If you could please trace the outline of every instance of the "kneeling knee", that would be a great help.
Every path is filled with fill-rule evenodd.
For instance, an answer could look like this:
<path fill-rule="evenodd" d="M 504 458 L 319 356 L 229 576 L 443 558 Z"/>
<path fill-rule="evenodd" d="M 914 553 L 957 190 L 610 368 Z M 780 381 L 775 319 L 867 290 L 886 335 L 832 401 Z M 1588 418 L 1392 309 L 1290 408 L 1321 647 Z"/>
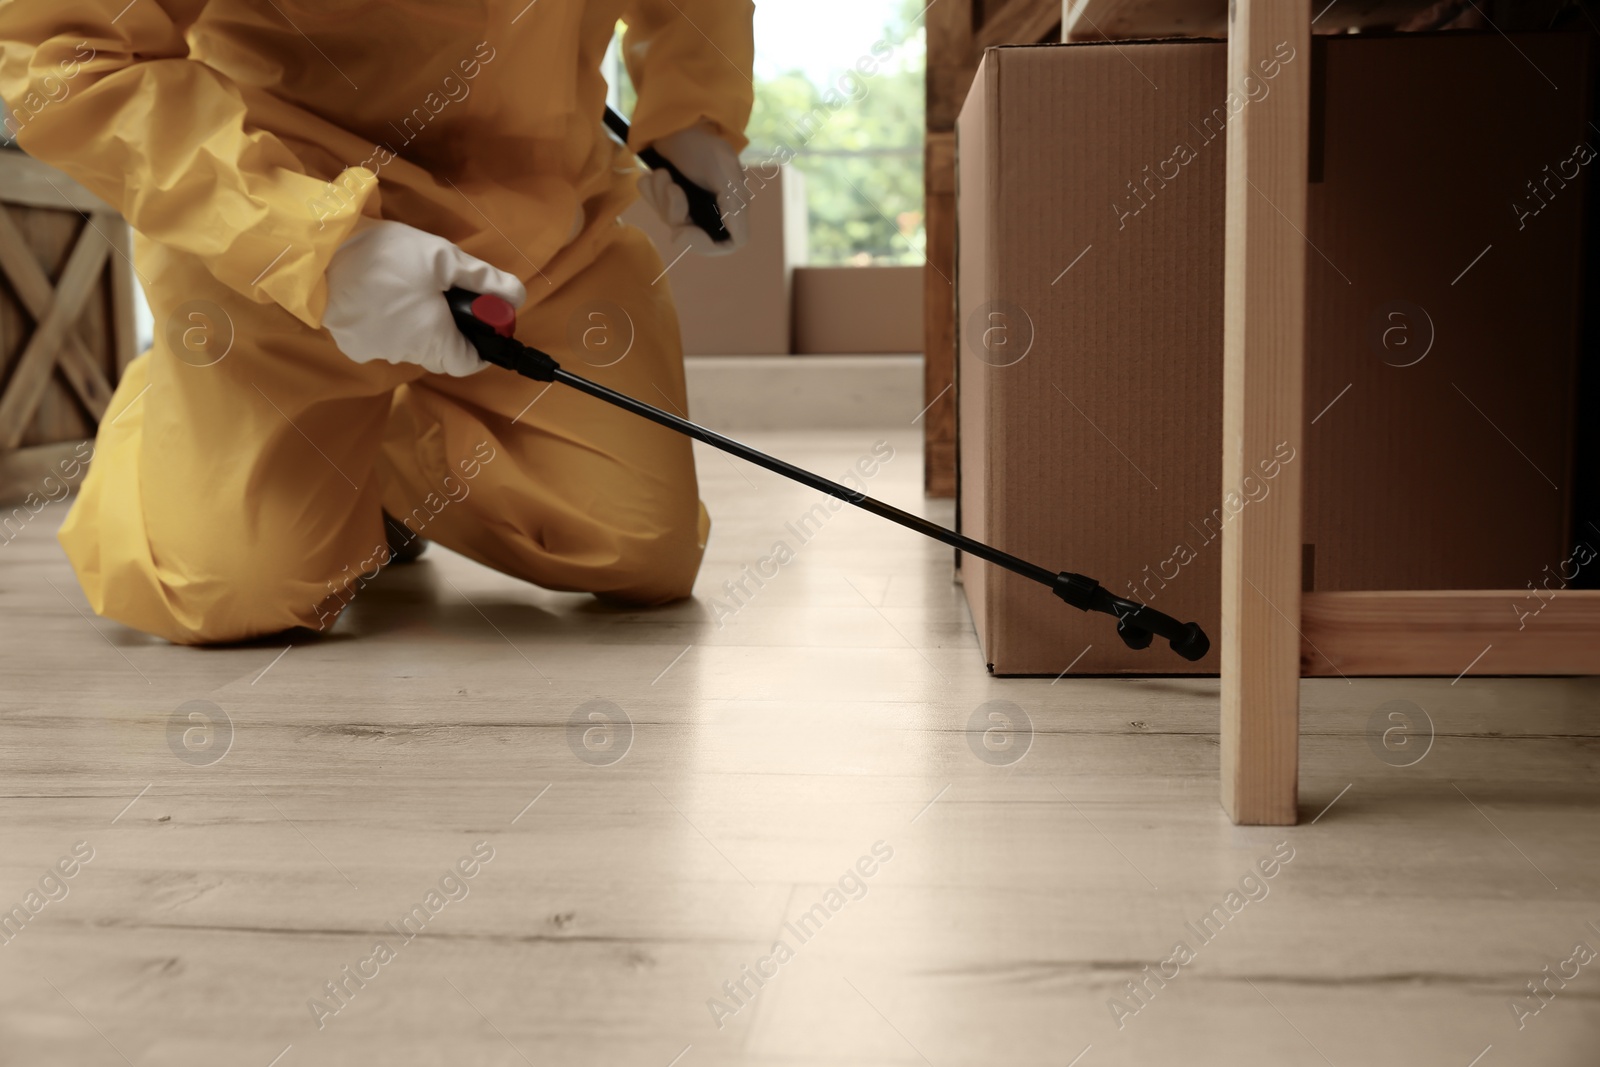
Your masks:
<path fill-rule="evenodd" d="M 167 635 L 178 643 L 200 645 L 245 641 L 292 629 L 325 630 L 333 624 L 348 600 L 331 596 L 325 584 L 290 575 L 257 570 L 179 583 L 169 588 L 175 634 Z"/>
<path fill-rule="evenodd" d="M 703 554 L 703 546 L 693 528 L 625 538 L 616 567 L 606 588 L 596 593 L 604 599 L 639 606 L 655 606 L 685 599 L 691 595 Z"/>

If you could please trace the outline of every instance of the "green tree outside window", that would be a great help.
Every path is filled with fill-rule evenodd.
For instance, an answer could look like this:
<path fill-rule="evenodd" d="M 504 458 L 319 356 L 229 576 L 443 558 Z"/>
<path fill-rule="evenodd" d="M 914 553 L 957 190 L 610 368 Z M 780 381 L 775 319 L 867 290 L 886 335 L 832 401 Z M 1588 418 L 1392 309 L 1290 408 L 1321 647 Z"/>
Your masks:
<path fill-rule="evenodd" d="M 824 85 L 798 70 L 756 79 L 754 111 L 747 132 L 751 143 L 743 157 L 747 167 L 784 160 L 805 175 L 809 218 L 810 262 L 817 265 L 921 264 L 924 260 L 923 161 L 925 51 L 923 41 L 924 1 L 905 0 L 893 19 L 876 36 L 840 29 L 840 62 L 846 71 Z M 635 98 L 619 63 L 613 65 L 616 102 L 629 114 Z"/>

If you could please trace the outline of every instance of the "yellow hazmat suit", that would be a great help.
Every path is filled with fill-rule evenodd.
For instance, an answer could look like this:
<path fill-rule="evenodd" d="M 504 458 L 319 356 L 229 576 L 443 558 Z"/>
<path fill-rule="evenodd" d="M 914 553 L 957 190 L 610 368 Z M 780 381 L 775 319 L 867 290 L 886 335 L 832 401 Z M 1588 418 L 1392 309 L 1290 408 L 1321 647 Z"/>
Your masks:
<path fill-rule="evenodd" d="M 751 0 L 12 0 L 0 3 L 0 91 L 19 117 L 19 143 L 119 208 L 137 231 L 136 264 L 156 315 L 155 347 L 130 365 L 100 431 L 93 466 L 59 536 L 97 613 L 180 643 L 227 642 L 300 626 L 323 630 L 389 557 L 381 515 L 487 565 L 545 586 L 652 604 L 688 595 L 708 530 L 686 440 L 571 391 L 550 390 L 495 368 L 465 379 L 431 375 L 414 366 L 348 361 L 321 328 L 328 262 L 362 217 L 396 220 L 441 236 L 524 281 L 529 293 L 517 336 L 615 389 L 680 410 L 686 405 L 678 328 L 659 258 L 643 235 L 616 220 L 635 195 L 635 160 L 604 134 L 602 59 L 619 17 L 630 25 L 623 52 L 639 96 L 631 142 L 637 149 L 704 119 L 738 149 L 751 104 Z"/>

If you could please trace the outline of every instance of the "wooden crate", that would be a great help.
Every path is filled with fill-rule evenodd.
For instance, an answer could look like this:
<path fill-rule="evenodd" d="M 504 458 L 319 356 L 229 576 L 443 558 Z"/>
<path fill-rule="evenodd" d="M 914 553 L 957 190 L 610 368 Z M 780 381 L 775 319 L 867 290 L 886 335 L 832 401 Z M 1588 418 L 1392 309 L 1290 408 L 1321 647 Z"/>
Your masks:
<path fill-rule="evenodd" d="M 51 488 L 43 483 L 52 475 L 59 479 L 64 459 L 85 453 L 79 447 L 92 438 L 109 405 L 114 385 L 135 353 L 134 278 L 129 227 L 114 210 L 62 173 L 15 150 L 0 150 L 0 502 L 18 503 Z"/>
<path fill-rule="evenodd" d="M 954 497 L 956 485 L 955 324 L 954 275 L 955 253 L 955 121 L 985 48 L 1003 44 L 1030 44 L 1059 39 L 1064 0 L 940 0 L 925 11 L 927 52 L 926 84 L 925 207 L 927 242 L 924 288 L 925 411 L 922 417 L 925 451 L 925 492 L 931 497 Z"/>

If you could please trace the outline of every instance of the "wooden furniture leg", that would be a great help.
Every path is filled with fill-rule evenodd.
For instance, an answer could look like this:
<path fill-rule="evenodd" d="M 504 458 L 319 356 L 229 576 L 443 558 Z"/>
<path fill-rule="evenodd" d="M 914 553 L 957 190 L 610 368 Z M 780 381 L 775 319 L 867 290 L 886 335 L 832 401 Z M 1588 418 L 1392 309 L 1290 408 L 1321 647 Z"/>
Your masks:
<path fill-rule="evenodd" d="M 1225 266 L 1223 462 L 1224 512 L 1232 516 L 1222 532 L 1221 713 L 1222 805 L 1236 824 L 1294 824 L 1297 815 L 1301 491 L 1301 464 L 1283 458 L 1301 450 L 1305 283 L 1305 222 L 1310 70 L 1310 9 L 1305 0 L 1234 0 L 1229 35 Z M 1245 85 L 1260 82 L 1261 64 L 1285 43 L 1294 50 L 1263 99 L 1249 100 Z M 1263 480 L 1263 464 L 1280 463 L 1269 495 L 1246 502 Z"/>

